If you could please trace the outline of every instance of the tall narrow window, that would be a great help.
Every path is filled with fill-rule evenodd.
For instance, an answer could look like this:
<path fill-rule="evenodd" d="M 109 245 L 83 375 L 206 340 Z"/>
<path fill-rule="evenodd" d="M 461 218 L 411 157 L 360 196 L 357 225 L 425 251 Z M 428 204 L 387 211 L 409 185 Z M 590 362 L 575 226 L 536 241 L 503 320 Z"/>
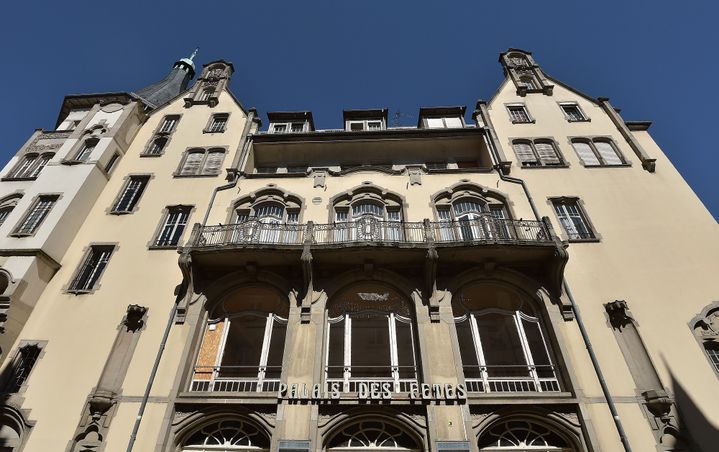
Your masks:
<path fill-rule="evenodd" d="M 30 176 L 34 178 L 38 176 L 50 160 L 54 157 L 54 153 L 46 153 L 41 155 L 32 169 Z"/>
<path fill-rule="evenodd" d="M 171 115 L 165 117 L 159 130 L 159 132 L 164 133 L 172 133 L 174 130 L 179 120 L 179 116 L 175 115 Z"/>
<path fill-rule="evenodd" d="M 564 230 L 570 240 L 581 240 L 594 239 L 595 235 L 580 207 L 577 199 L 563 199 L 553 201 L 555 211 Z"/>
<path fill-rule="evenodd" d="M 75 161 L 82 162 L 87 161 L 90 157 L 96 146 L 98 142 L 96 139 L 89 139 L 84 142 L 82 146 L 77 153 L 74 159 Z"/>
<path fill-rule="evenodd" d="M 68 290 L 72 292 L 86 292 L 94 289 L 100 277 L 107 265 L 111 255 L 114 250 L 114 246 L 110 245 L 93 245 L 85 257 L 73 280 L 70 285 Z"/>
<path fill-rule="evenodd" d="M 164 219 L 163 225 L 156 240 L 155 241 L 154 246 L 161 247 L 172 247 L 177 246 L 187 224 L 191 208 L 190 206 L 175 206 L 173 207 L 169 207 L 166 215 Z"/>
<path fill-rule="evenodd" d="M 130 177 L 114 205 L 112 209 L 112 213 L 127 213 L 132 212 L 143 193 L 149 180 L 149 176 L 130 176 Z"/>
<path fill-rule="evenodd" d="M 507 108 L 512 123 L 528 123 L 532 122 L 532 121 L 526 108 L 524 105 L 508 105 Z"/>
<path fill-rule="evenodd" d="M 229 114 L 216 114 L 212 116 L 212 117 L 207 131 L 211 133 L 220 133 L 225 131 L 228 119 Z"/>
<path fill-rule="evenodd" d="M 116 152 L 113 155 L 109 160 L 105 166 L 105 172 L 109 174 L 120 157 L 120 154 Z"/>
<path fill-rule="evenodd" d="M 10 195 L 2 200 L 0 203 L 0 226 L 4 223 L 17 204 L 17 202 L 21 199 L 22 195 Z"/>
<path fill-rule="evenodd" d="M 625 165 L 624 161 L 611 140 L 604 138 L 599 138 L 595 139 L 576 139 L 572 141 L 572 145 L 585 166 L 616 166 Z"/>
<path fill-rule="evenodd" d="M 30 177 L 30 174 L 32 174 L 32 168 L 34 167 L 35 163 L 38 158 L 38 154 L 26 154 L 22 159 L 20 163 L 13 169 L 9 176 L 11 178 L 23 178 Z"/>
<path fill-rule="evenodd" d="M 54 205 L 58 198 L 58 195 L 40 195 L 33 205 L 22 222 L 15 231 L 13 235 L 31 235 L 35 233 Z"/>
<path fill-rule="evenodd" d="M 209 101 L 212 96 L 213 96 L 215 92 L 213 88 L 207 88 L 202 91 L 200 98 L 200 101 Z"/>
<path fill-rule="evenodd" d="M 5 392 L 10 393 L 16 393 L 26 381 L 36 362 L 40 355 L 41 349 L 37 344 L 26 344 L 19 349 L 13 362 L 10 367 L 8 378 L 5 383 Z"/>

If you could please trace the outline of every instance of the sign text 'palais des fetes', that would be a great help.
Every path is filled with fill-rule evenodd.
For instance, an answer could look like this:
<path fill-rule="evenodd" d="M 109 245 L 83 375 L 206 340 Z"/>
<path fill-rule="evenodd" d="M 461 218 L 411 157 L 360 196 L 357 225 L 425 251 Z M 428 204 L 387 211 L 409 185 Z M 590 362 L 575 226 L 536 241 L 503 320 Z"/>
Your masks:
<path fill-rule="evenodd" d="M 399 392 L 395 390 L 394 382 L 376 381 L 374 382 L 357 382 L 352 385 L 357 389 L 351 392 L 344 391 L 342 382 L 333 382 L 322 384 L 318 383 L 311 385 L 304 383 L 297 383 L 289 384 L 281 383 L 277 395 L 279 399 L 296 400 L 311 400 L 338 399 L 352 397 L 367 400 L 390 400 L 394 397 L 399 396 L 413 400 L 435 400 L 454 401 L 467 400 L 467 391 L 465 386 L 461 384 L 445 384 L 409 383 L 408 391 Z"/>

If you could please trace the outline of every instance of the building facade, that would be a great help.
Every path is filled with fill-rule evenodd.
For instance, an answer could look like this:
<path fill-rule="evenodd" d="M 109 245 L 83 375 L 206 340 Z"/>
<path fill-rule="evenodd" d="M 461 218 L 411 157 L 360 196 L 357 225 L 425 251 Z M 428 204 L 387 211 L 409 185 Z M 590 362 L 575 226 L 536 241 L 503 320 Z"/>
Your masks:
<path fill-rule="evenodd" d="M 195 83 L 192 59 L 180 60 L 163 82 L 127 95 L 127 124 L 120 155 L 94 191 L 83 191 L 84 210 L 76 210 L 62 249 L 42 283 L 13 270 L 9 281 L 21 281 L 36 293 L 32 306 L 3 347 L 0 450 L 23 451 L 449 451 L 716 451 L 719 419 L 719 295 L 712 277 L 719 272 L 719 227 L 648 133 L 649 122 L 625 121 L 606 98 L 592 98 L 545 74 L 528 52 L 512 48 L 499 56 L 506 78 L 491 101 L 479 101 L 471 114 L 464 106 L 422 107 L 415 127 L 391 127 L 386 109 L 344 110 L 342 129 L 316 130 L 311 112 L 269 112 L 267 128 L 229 92 L 232 64 L 221 59 L 204 65 Z M 48 184 L 81 183 L 82 175 L 50 174 L 50 163 L 41 171 Z M 39 236 L 60 228 L 49 220 L 57 205 L 35 223 Z M 23 172 L 25 148 L 2 174 Z M 22 190 L 55 194 L 38 179 Z M 79 120 L 70 106 L 61 113 L 60 125 Z M 10 196 L 22 181 L 1 181 L 0 186 Z M 25 240 L 8 224 L 2 240 Z M 58 172 L 76 169 L 57 160 Z M 16 206 L 15 223 L 26 209 Z"/>

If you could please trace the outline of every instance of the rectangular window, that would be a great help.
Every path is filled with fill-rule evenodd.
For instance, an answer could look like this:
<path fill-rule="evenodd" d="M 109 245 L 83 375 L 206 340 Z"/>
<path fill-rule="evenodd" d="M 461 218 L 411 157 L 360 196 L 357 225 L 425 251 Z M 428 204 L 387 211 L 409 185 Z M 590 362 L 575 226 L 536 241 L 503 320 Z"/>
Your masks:
<path fill-rule="evenodd" d="M 86 140 L 83 144 L 81 148 L 76 155 L 74 160 L 79 162 L 83 162 L 88 160 L 95 148 L 97 141 Z"/>
<path fill-rule="evenodd" d="M 273 133 L 285 133 L 287 130 L 287 124 L 274 124 L 272 129 Z"/>
<path fill-rule="evenodd" d="M 447 169 L 447 163 L 445 162 L 428 162 L 427 161 L 426 166 L 428 170 L 442 170 Z"/>
<path fill-rule="evenodd" d="M 444 122 L 442 118 L 428 118 L 426 119 L 427 123 L 427 127 L 430 128 L 443 128 L 445 127 Z"/>
<path fill-rule="evenodd" d="M 120 156 L 120 154 L 119 153 L 115 153 L 110 159 L 107 163 L 105 167 L 105 172 L 109 174 L 112 170 L 114 167 Z"/>
<path fill-rule="evenodd" d="M 626 164 L 613 144 L 609 139 L 605 138 L 587 139 L 577 139 L 572 141 L 572 145 L 584 166 L 622 166 Z"/>
<path fill-rule="evenodd" d="M 27 379 L 40 355 L 41 349 L 39 345 L 35 344 L 26 344 L 20 348 L 12 364 L 9 368 L 9 375 L 3 392 L 14 393 L 18 392 Z"/>
<path fill-rule="evenodd" d="M 210 176 L 220 174 L 225 154 L 224 149 L 216 148 L 205 151 L 204 149 L 196 148 L 190 150 L 186 153 L 185 158 L 179 171 L 179 176 Z"/>
<path fill-rule="evenodd" d="M 93 245 L 88 252 L 69 287 L 68 291 L 84 292 L 93 290 L 102 273 L 108 264 L 110 257 L 114 250 L 114 245 Z"/>
<path fill-rule="evenodd" d="M 539 164 L 537 157 L 533 151 L 531 143 L 527 142 L 519 142 L 517 143 L 513 143 L 513 148 L 517 157 L 523 166 L 538 166 Z"/>
<path fill-rule="evenodd" d="M 54 205 L 58 198 L 58 195 L 41 195 L 36 201 L 29 211 L 25 218 L 20 225 L 15 231 L 14 234 L 19 235 L 31 235 L 35 233 Z"/>
<path fill-rule="evenodd" d="M 307 166 L 290 166 L 288 167 L 287 168 L 287 172 L 290 173 L 306 173 L 307 169 Z"/>
<path fill-rule="evenodd" d="M 125 213 L 132 212 L 144 191 L 149 180 L 149 176 L 130 176 L 130 177 L 112 209 L 112 213 Z"/>
<path fill-rule="evenodd" d="M 38 157 L 38 154 L 30 154 L 23 157 L 23 159 L 11 173 L 10 178 L 22 178 L 29 177 L 31 173 L 31 169 L 34 165 Z"/>
<path fill-rule="evenodd" d="M 55 153 L 47 153 L 40 156 L 37 160 L 37 162 L 31 172 L 30 177 L 34 178 L 38 177 L 41 172 L 48 163 L 53 157 Z"/>
<path fill-rule="evenodd" d="M 596 239 L 595 235 L 590 226 L 579 205 L 578 200 L 557 200 L 553 201 L 555 211 L 564 230 L 570 240 L 579 240 Z"/>
<path fill-rule="evenodd" d="M 559 105 L 564 113 L 566 119 L 570 122 L 575 122 L 586 121 L 587 119 L 577 104 L 569 103 Z"/>
<path fill-rule="evenodd" d="M 291 126 L 291 132 L 296 133 L 300 133 L 304 131 L 304 123 L 292 123 Z"/>
<path fill-rule="evenodd" d="M 525 106 L 521 105 L 511 105 L 507 107 L 512 123 L 528 123 L 532 122 L 532 121 Z"/>
<path fill-rule="evenodd" d="M 163 122 L 158 132 L 165 133 L 172 133 L 174 130 L 179 120 L 179 116 L 173 115 L 171 116 L 166 116 L 163 120 Z"/>
<path fill-rule="evenodd" d="M 352 120 L 347 122 L 347 130 L 352 131 L 375 131 L 384 129 L 382 120 Z"/>
<path fill-rule="evenodd" d="M 228 118 L 228 114 L 217 114 L 213 116 L 209 128 L 208 132 L 213 133 L 220 133 L 224 132 L 227 124 Z"/>
<path fill-rule="evenodd" d="M 191 206 L 176 206 L 174 207 L 169 207 L 162 227 L 156 240 L 153 246 L 162 247 L 172 247 L 177 246 L 187 224 L 191 209 Z"/>
<path fill-rule="evenodd" d="M 261 166 L 256 168 L 256 173 L 261 174 L 273 174 L 277 173 L 277 169 L 279 169 L 275 166 Z"/>

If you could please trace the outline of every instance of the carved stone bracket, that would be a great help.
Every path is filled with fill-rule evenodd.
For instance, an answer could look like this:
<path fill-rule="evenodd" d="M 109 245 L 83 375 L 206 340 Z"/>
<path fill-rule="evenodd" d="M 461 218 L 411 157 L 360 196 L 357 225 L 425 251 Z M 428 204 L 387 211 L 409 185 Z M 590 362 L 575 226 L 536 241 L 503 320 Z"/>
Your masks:
<path fill-rule="evenodd" d="M 438 322 L 440 318 L 439 313 L 439 301 L 442 297 L 437 292 L 436 281 L 437 277 L 438 263 L 439 256 L 435 246 L 431 228 L 431 224 L 429 220 L 425 218 L 424 223 L 425 234 L 427 238 L 428 247 L 425 259 L 425 292 L 428 299 L 428 305 L 430 320 L 433 322 Z"/>
<path fill-rule="evenodd" d="M 609 316 L 610 322 L 613 328 L 620 330 L 634 321 L 629 312 L 627 303 L 623 300 L 616 300 L 606 304 L 605 308 Z"/>
<path fill-rule="evenodd" d="M 128 305 L 126 318 L 122 321 L 128 332 L 134 332 L 141 328 L 144 324 L 143 318 L 146 312 L 147 312 L 147 308 L 136 304 Z"/>
<path fill-rule="evenodd" d="M 176 316 L 175 320 L 176 324 L 180 324 L 184 323 L 187 314 L 187 310 L 190 303 L 193 291 L 192 263 L 192 259 L 188 249 L 185 249 L 180 255 L 178 259 L 178 264 L 183 276 L 182 282 L 177 286 L 175 291 L 177 306 Z"/>

